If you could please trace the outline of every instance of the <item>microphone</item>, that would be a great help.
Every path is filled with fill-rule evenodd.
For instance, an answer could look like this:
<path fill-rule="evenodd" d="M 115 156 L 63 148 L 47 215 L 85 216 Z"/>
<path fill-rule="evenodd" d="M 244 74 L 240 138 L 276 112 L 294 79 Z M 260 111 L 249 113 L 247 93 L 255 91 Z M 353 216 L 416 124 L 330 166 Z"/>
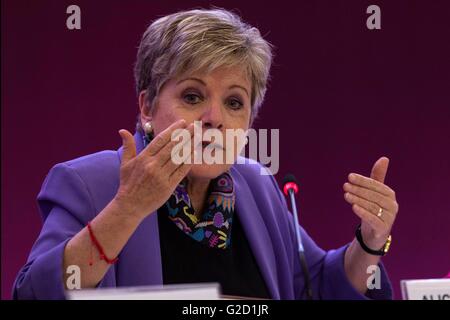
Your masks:
<path fill-rule="evenodd" d="M 284 194 L 290 198 L 291 206 L 293 213 L 294 219 L 294 223 L 298 246 L 298 250 L 300 261 L 301 267 L 303 272 L 306 289 L 306 295 L 308 300 L 313 300 L 313 294 L 311 284 L 309 271 L 306 260 L 305 255 L 304 249 L 301 236 L 296 203 L 294 195 L 299 192 L 299 188 L 298 183 L 296 179 L 292 174 L 289 174 L 284 177 L 283 182 L 283 188 Z"/>

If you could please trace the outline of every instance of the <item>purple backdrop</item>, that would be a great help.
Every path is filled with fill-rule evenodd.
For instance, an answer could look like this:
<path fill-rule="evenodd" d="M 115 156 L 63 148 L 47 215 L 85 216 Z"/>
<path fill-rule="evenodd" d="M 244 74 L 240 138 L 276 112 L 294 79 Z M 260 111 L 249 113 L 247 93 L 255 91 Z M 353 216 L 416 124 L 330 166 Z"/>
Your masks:
<path fill-rule="evenodd" d="M 248 22 L 255 25 L 277 47 L 271 85 L 260 117 L 256 124 L 257 128 L 280 128 L 280 171 L 276 177 L 280 181 L 285 173 L 292 172 L 301 180 L 300 210 L 302 223 L 320 246 L 329 249 L 351 241 L 358 220 L 343 198 L 342 186 L 350 170 L 368 175 L 374 161 L 383 154 L 391 157 L 391 163 L 386 183 L 396 190 L 400 207 L 399 216 L 393 231 L 393 244 L 390 254 L 384 258 L 398 297 L 400 279 L 443 277 L 450 269 L 450 186 L 450 97 L 450 3 L 437 1 L 300 1 L 295 4 L 231 1 L 213 2 L 218 6 L 238 10 Z M 81 8 L 82 30 L 70 32 L 66 27 L 66 8 L 74 1 L 2 1 L 2 132 L 2 240 L 2 298 L 9 299 L 13 278 L 24 262 L 41 226 L 35 199 L 46 173 L 56 163 L 101 150 L 118 148 L 121 140 L 116 131 L 121 128 L 132 130 L 138 109 L 134 91 L 132 69 L 140 37 L 150 21 L 158 16 L 193 7 L 209 7 L 210 1 L 75 1 Z M 381 6 L 382 30 L 370 31 L 365 26 L 367 6 L 375 3 Z"/>

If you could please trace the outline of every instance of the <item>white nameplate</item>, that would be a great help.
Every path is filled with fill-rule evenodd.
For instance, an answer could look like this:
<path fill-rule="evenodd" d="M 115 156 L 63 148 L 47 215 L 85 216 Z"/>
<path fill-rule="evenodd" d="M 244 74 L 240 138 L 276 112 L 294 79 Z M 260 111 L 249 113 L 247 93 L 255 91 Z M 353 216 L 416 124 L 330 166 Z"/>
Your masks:
<path fill-rule="evenodd" d="M 131 287 L 105 288 L 78 290 L 66 290 L 66 298 L 70 300 L 216 300 L 220 299 L 220 285 L 217 283 L 200 283 L 198 284 L 164 285 L 165 286 L 143 286 Z"/>
<path fill-rule="evenodd" d="M 427 280 L 402 280 L 401 282 L 402 296 L 404 300 L 450 300 L 450 279 L 429 279 Z"/>

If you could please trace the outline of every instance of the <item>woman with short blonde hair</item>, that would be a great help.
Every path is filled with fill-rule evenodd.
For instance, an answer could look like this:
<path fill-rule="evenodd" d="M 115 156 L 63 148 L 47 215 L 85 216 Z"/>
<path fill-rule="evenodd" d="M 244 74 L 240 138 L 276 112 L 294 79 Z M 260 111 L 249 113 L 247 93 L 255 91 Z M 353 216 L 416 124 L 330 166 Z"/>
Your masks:
<path fill-rule="evenodd" d="M 201 122 L 201 129 L 223 133 L 227 130 L 249 130 L 264 99 L 272 60 L 272 48 L 257 29 L 242 21 L 238 15 L 222 9 L 181 11 L 155 20 L 144 33 L 138 51 L 134 72 L 140 112 L 134 136 L 126 130 L 119 130 L 124 145 L 117 151 L 103 151 L 55 165 L 47 176 L 38 197 L 39 208 L 44 220 L 44 225 L 25 266 L 20 270 L 14 285 L 14 299 L 64 299 L 70 266 L 79 266 L 82 288 L 95 288 L 202 282 L 219 282 L 224 294 L 277 299 L 302 299 L 312 292 L 313 298 L 336 299 L 391 298 L 391 286 L 378 256 L 387 239 L 398 209 L 393 191 L 383 183 L 387 168 L 387 159 L 383 158 L 376 163 L 371 178 L 353 175 L 345 186 L 347 200 L 361 219 L 360 238 L 336 250 L 324 251 L 301 228 L 301 233 L 313 291 L 307 290 L 297 250 L 298 245 L 293 218 L 273 176 L 260 174 L 262 167 L 258 162 L 247 159 L 243 164 L 221 162 L 210 164 L 172 161 L 173 151 L 178 144 L 173 138 L 176 132 L 186 132 L 189 142 L 195 141 L 194 122 Z M 381 289 L 367 289 L 367 267 L 371 265 L 379 265 Z M 231 151 L 238 155 L 236 144 L 215 142 L 214 152 Z M 195 147 L 206 151 L 213 142 L 202 140 L 200 144 L 187 150 L 186 158 L 196 154 Z"/>

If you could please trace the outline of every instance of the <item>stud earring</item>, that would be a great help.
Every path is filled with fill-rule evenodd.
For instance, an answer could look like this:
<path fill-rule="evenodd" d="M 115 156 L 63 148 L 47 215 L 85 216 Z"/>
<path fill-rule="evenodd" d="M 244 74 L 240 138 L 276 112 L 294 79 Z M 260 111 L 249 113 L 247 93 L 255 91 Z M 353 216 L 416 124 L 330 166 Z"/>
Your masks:
<path fill-rule="evenodd" d="M 144 130 L 146 134 L 152 133 L 153 131 L 153 127 L 150 121 L 149 121 L 145 123 L 144 126 Z"/>
<path fill-rule="evenodd" d="M 149 121 L 145 123 L 143 127 L 145 133 L 144 140 L 144 146 L 148 145 L 152 140 L 154 136 L 153 131 L 153 127 L 150 121 Z"/>

